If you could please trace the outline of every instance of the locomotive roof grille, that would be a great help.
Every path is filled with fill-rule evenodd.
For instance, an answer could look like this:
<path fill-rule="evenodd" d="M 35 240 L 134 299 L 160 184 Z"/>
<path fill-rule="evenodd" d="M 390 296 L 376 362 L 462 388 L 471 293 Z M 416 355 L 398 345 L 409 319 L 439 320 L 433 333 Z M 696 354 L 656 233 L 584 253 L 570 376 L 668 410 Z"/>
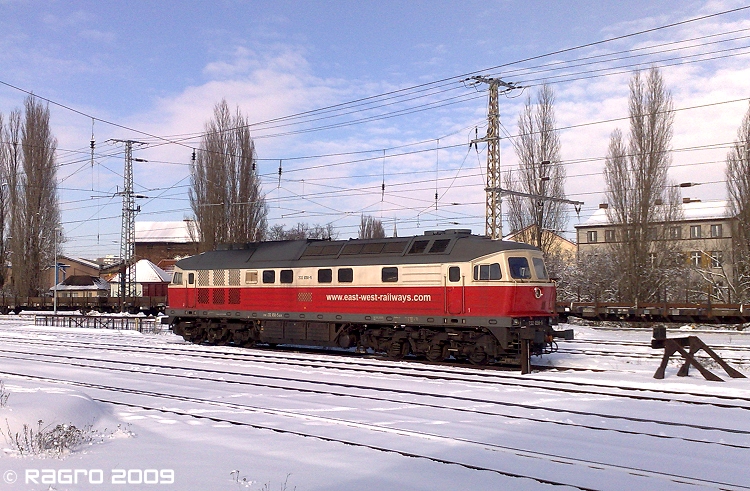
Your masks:
<path fill-rule="evenodd" d="M 264 242 L 227 246 L 178 261 L 177 266 L 183 269 L 201 270 L 206 269 L 233 269 L 311 267 L 336 266 L 420 264 L 429 263 L 463 262 L 504 250 L 536 250 L 532 245 L 508 241 L 494 241 L 484 237 L 469 234 L 462 230 L 439 232 L 427 232 L 422 236 L 372 239 L 328 240 L 310 239 Z"/>

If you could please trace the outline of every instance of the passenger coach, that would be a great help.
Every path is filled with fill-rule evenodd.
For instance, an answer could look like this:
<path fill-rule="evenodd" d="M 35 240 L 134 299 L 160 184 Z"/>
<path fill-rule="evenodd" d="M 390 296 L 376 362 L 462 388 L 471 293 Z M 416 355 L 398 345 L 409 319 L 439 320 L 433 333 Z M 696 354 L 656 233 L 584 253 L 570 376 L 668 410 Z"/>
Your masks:
<path fill-rule="evenodd" d="M 427 231 L 423 236 L 356 240 L 302 240 L 252 243 L 225 247 L 178 261 L 169 291 L 168 313 L 175 333 L 194 343 L 252 345 L 256 343 L 351 347 L 385 353 L 396 358 L 411 353 L 437 361 L 453 356 L 480 364 L 491 361 L 526 365 L 530 354 L 539 353 L 552 344 L 551 320 L 555 313 L 555 285 L 547 276 L 541 252 L 531 246 L 517 242 L 495 241 L 471 234 L 468 230 Z"/>

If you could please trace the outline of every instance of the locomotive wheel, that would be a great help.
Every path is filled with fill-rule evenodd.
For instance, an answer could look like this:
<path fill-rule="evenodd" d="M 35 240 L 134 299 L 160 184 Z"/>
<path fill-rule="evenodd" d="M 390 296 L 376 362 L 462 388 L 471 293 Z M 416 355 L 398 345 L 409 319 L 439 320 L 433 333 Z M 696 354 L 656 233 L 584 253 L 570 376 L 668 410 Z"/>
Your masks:
<path fill-rule="evenodd" d="M 489 360 L 487 355 L 482 348 L 476 348 L 469 356 L 468 358 L 471 363 L 475 365 L 486 365 Z"/>
<path fill-rule="evenodd" d="M 202 344 L 206 339 L 206 333 L 205 329 L 195 328 L 187 340 L 196 344 Z"/>
<path fill-rule="evenodd" d="M 431 344 L 429 348 L 425 354 L 426 359 L 432 362 L 443 361 L 445 358 L 443 351 L 443 346 L 440 344 Z"/>
<path fill-rule="evenodd" d="M 387 356 L 393 359 L 402 359 L 408 352 L 408 345 L 402 342 L 392 342 L 389 346 L 386 352 Z"/>
<path fill-rule="evenodd" d="M 208 340 L 210 344 L 221 346 L 226 345 L 228 341 L 227 338 L 227 334 L 225 330 L 221 328 L 210 328 L 208 334 Z"/>

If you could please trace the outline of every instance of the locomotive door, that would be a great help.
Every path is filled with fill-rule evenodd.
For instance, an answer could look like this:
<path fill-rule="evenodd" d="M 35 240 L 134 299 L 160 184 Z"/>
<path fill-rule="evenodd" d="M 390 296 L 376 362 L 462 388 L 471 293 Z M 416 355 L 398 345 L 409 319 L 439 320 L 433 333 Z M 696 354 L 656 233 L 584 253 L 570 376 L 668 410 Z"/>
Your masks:
<path fill-rule="evenodd" d="M 448 274 L 447 281 L 445 285 L 446 305 L 446 314 L 457 315 L 463 313 L 464 309 L 464 278 L 458 266 L 450 266 L 448 269 Z"/>
<path fill-rule="evenodd" d="M 197 305 L 197 291 L 195 274 L 191 272 L 187 275 L 188 277 L 185 300 L 185 307 L 190 308 L 195 308 Z"/>

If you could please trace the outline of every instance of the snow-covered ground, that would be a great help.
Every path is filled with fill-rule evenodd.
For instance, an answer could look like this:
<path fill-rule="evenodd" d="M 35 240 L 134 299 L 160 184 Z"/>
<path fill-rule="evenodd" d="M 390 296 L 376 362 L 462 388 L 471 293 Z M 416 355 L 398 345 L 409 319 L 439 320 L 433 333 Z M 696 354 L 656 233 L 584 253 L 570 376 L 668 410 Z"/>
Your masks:
<path fill-rule="evenodd" d="M 605 490 L 750 489 L 750 379 L 730 379 L 718 366 L 710 368 L 726 382 L 707 382 L 693 369 L 688 377 L 677 377 L 678 360 L 671 362 L 664 380 L 652 379 L 662 354 L 650 348 L 651 330 L 575 327 L 575 341 L 560 343 L 560 352 L 533 361 L 554 368 L 522 376 L 517 372 L 387 361 L 352 356 L 187 345 L 175 335 L 89 329 L 34 327 L 33 320 L 0 316 L 0 375 L 7 401 L 0 411 L 0 489 L 17 490 L 151 489 L 198 490 L 501 490 L 582 489 Z M 686 329 L 669 331 L 669 337 L 697 335 L 744 373 L 750 374 L 750 332 Z M 25 439 L 40 429 L 78 437 L 75 448 L 28 455 Z"/>

